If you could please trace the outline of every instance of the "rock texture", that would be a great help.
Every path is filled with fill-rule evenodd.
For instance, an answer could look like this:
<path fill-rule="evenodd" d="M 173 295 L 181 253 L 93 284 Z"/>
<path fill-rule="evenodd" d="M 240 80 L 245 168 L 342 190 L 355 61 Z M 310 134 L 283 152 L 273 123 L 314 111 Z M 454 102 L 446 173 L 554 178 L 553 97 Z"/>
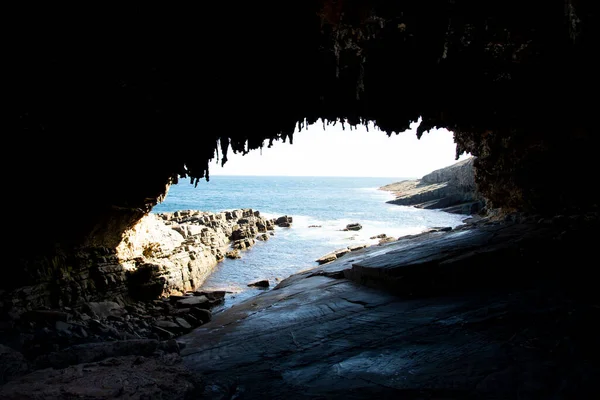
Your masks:
<path fill-rule="evenodd" d="M 411 206 L 428 209 L 440 209 L 446 212 L 462 214 L 474 214 L 483 209 L 485 202 L 476 188 L 473 169 L 474 158 L 472 157 L 447 167 L 432 172 L 417 180 L 410 180 L 389 184 L 379 188 L 381 190 L 390 191 L 397 195 L 395 199 L 387 202 L 393 204 Z"/>
<path fill-rule="evenodd" d="M 224 257 L 229 247 L 243 251 L 255 244 L 255 237 L 265 232 L 273 233 L 275 226 L 273 220 L 263 218 L 257 210 L 241 209 L 217 213 L 210 213 L 190 210 L 171 213 L 145 215 L 135 227 L 125 232 L 119 245 L 113 249 L 102 247 L 79 247 L 70 253 L 54 250 L 52 257 L 40 257 L 29 260 L 24 271 L 29 277 L 30 284 L 0 292 L 0 309 L 4 314 L 9 313 L 16 315 L 43 307 L 79 306 L 89 302 L 111 301 L 123 304 L 130 300 L 151 300 L 166 296 L 192 291 L 200 286 L 213 269 Z"/>
<path fill-rule="evenodd" d="M 180 339 L 186 345 L 181 353 L 186 366 L 212 383 L 203 390 L 202 397 L 210 399 L 240 398 L 347 399 L 396 398 L 427 399 L 484 399 L 595 398 L 600 395 L 597 380 L 600 375 L 600 346 L 596 338 L 600 331 L 595 322 L 599 315 L 598 307 L 593 305 L 595 281 L 587 282 L 581 292 L 581 278 L 593 276 L 583 261 L 594 253 L 592 234 L 600 227 L 598 213 L 546 219 L 535 215 L 511 215 L 505 220 L 483 219 L 451 231 L 430 232 L 377 247 L 364 248 L 326 265 L 291 276 L 273 289 L 217 315 L 212 321 Z M 549 240 L 553 245 L 551 251 L 545 248 Z M 579 251 L 571 253 L 574 244 Z"/>
<path fill-rule="evenodd" d="M 116 250 L 119 261 L 127 272 L 132 295 L 142 299 L 150 299 L 193 291 L 202 284 L 217 264 L 225 258 L 241 258 L 240 250 L 244 250 L 253 246 L 258 235 L 262 241 L 265 232 L 274 230 L 276 219 L 267 219 L 260 216 L 260 212 L 248 208 L 217 213 L 187 210 L 170 213 L 150 214 L 145 217 L 134 227 L 124 234 L 123 238 Z"/>

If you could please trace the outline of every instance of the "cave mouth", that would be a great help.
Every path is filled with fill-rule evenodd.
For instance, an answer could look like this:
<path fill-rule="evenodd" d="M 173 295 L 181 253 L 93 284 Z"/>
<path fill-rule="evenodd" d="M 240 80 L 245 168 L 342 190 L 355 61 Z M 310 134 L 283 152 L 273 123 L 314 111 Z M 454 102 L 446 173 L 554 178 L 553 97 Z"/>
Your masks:
<path fill-rule="evenodd" d="M 140 353 L 151 356 L 158 347 L 174 343 L 168 329 L 183 331 L 211 320 L 210 307 L 222 301 L 225 291 L 124 305 L 132 284 L 140 298 L 154 299 L 169 281 L 193 286 L 199 275 L 187 268 L 171 276 L 159 264 L 134 255 L 131 271 L 114 252 L 124 233 L 152 211 L 179 177 L 200 185 L 218 148 L 223 159 L 228 152 L 256 151 L 266 143 L 290 140 L 297 126 L 310 126 L 319 121 L 347 121 L 348 128 L 372 123 L 387 134 L 403 132 L 420 117 L 418 136 L 438 127 L 453 131 L 458 154 L 473 154 L 476 185 L 493 217 L 475 228 L 482 242 L 472 247 L 443 247 L 450 259 L 438 260 L 438 242 L 426 242 L 426 264 L 411 264 L 409 279 L 383 274 L 367 262 L 349 269 L 348 293 L 338 303 L 351 312 L 367 312 L 374 305 L 360 296 L 369 284 L 399 283 L 404 292 L 436 296 L 447 287 L 482 290 L 475 303 L 456 304 L 461 320 L 453 310 L 441 321 L 436 310 L 427 324 L 442 327 L 429 336 L 406 337 L 416 346 L 426 346 L 417 360 L 434 360 L 426 374 L 408 372 L 410 394 L 448 397 L 456 392 L 439 391 L 439 387 L 465 388 L 459 395 L 482 389 L 507 390 L 517 397 L 525 391 L 557 390 L 540 398 L 597 391 L 597 309 L 593 275 L 598 226 L 598 203 L 594 191 L 598 143 L 595 99 L 599 85 L 597 48 L 598 2 L 588 0 L 483 2 L 474 0 L 432 1 L 290 1 L 273 16 L 272 4 L 203 4 L 202 13 L 180 13 L 169 21 L 160 7 L 157 20 L 119 15 L 119 21 L 73 18 L 71 10 L 63 14 L 67 21 L 36 15 L 42 9 L 10 14 L 15 28 L 7 59 L 11 61 L 11 135 L 5 150 L 17 156 L 4 159 L 5 182 L 18 197 L 8 215 L 9 243 L 1 289 L 3 342 L 18 350 L 0 349 L 15 361 L 16 374 L 30 372 L 20 356 L 39 361 L 34 367 L 64 367 L 79 356 L 58 351 L 64 358 L 41 357 L 65 348 L 75 340 L 107 339 L 110 345 L 145 334 Z M 355 318 L 337 332 L 365 333 L 349 347 L 360 352 L 389 327 L 406 328 L 402 305 L 392 299 L 376 325 L 368 321 L 364 331 L 348 330 Z M 467 382 L 453 374 L 442 385 L 440 371 L 464 371 L 464 364 L 443 364 L 447 354 L 483 356 L 469 365 L 484 373 Z M 504 293 L 520 285 L 535 288 L 510 306 L 486 303 L 493 288 Z M 200 218 L 211 224 L 243 219 L 259 225 L 253 209 L 218 216 L 181 214 L 174 218 Z M 189 257 L 193 244 L 178 238 L 172 247 L 185 249 L 181 259 L 188 264 L 226 255 L 202 250 Z M 336 281 L 317 288 L 320 296 L 340 284 L 347 271 L 324 269 L 311 280 Z M 254 362 L 247 362 L 234 371 L 250 385 L 271 384 L 272 380 L 256 379 Z M 285 355 L 304 350 L 293 325 L 283 334 Z M 387 390 L 370 376 L 354 375 L 344 383 L 376 385 L 375 390 Z M 390 366 L 410 353 L 400 347 L 389 353 Z M 159 256 L 164 249 L 150 246 L 140 249 L 141 256 Z M 430 343 L 451 344 L 449 352 L 431 353 Z M 412 252 L 397 252 L 391 263 L 405 262 Z M 199 227 L 207 244 L 220 239 Z M 226 375 L 224 380 L 227 396 L 236 389 Z M 211 359 L 198 359 L 194 367 L 213 366 Z M 275 220 L 259 220 L 267 233 Z M 279 390 L 286 374 L 275 374 Z M 438 309 L 448 309 L 448 298 L 443 298 Z M 88 304 L 82 311 L 71 306 L 82 302 Z M 335 308 L 321 307 L 336 319 Z M 148 325 L 148 315 L 163 322 Z M 442 266 L 442 273 L 431 278 L 436 266 Z M 249 223 L 235 235 L 252 231 Z M 319 352 L 316 358 L 329 361 L 328 354 Z M 499 347 L 476 347 L 495 341 Z M 285 217 L 280 224 L 298 223 Z M 31 392 L 32 380 L 22 386 Z M 305 323 L 320 322 L 312 316 Z"/>
<path fill-rule="evenodd" d="M 267 279 L 272 286 L 293 274 L 322 264 L 325 255 L 351 248 L 355 250 L 435 228 L 453 228 L 462 224 L 463 220 L 480 211 L 480 201 L 473 198 L 475 194 L 472 163 L 466 164 L 460 172 L 433 173 L 470 160 L 469 154 L 455 160 L 455 146 L 452 133 L 446 130 L 433 130 L 417 139 L 415 123 L 413 129 L 391 137 L 371 127 L 353 128 L 322 124 L 294 134 L 294 143 L 274 143 L 272 147 L 238 154 L 230 154 L 226 164 L 222 167 L 218 155 L 210 166 L 211 180 L 191 181 L 184 179 L 171 186 L 163 201 L 153 208 L 152 213 L 173 222 L 172 228 L 189 237 L 184 218 L 177 218 L 178 213 L 195 213 L 187 217 L 208 229 L 215 228 L 197 213 L 213 213 L 217 215 L 225 211 L 250 209 L 261 216 L 276 220 L 285 215 L 294 220 L 290 227 L 277 227 L 273 237 L 255 233 L 244 235 L 257 240 L 233 255 L 229 248 L 221 251 L 226 255 L 198 287 L 205 289 L 233 291 L 226 304 L 230 306 L 261 290 L 247 290 L 247 283 Z M 408 183 L 400 206 L 390 203 L 399 189 L 387 189 L 386 185 L 402 182 Z M 233 250 L 239 245 L 234 241 L 239 235 L 231 238 Z M 358 224 L 358 230 L 345 229 L 352 224 Z M 460 177 L 465 190 L 456 183 Z"/>

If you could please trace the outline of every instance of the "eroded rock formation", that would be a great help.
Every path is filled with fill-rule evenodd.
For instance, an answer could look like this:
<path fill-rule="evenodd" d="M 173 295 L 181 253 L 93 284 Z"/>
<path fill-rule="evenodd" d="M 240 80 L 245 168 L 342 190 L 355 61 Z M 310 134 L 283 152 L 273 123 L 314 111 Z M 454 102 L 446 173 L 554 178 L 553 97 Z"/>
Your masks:
<path fill-rule="evenodd" d="M 121 242 L 115 250 L 120 263 L 128 275 L 129 290 L 132 296 L 147 300 L 192 291 L 199 287 L 209 275 L 217 264 L 224 259 L 230 246 L 236 251 L 248 249 L 254 245 L 257 235 L 274 230 L 275 219 L 267 219 L 260 216 L 260 212 L 248 208 L 214 213 L 192 210 L 184 210 L 171 213 L 150 214 L 146 216 L 136 225 L 125 233 Z"/>

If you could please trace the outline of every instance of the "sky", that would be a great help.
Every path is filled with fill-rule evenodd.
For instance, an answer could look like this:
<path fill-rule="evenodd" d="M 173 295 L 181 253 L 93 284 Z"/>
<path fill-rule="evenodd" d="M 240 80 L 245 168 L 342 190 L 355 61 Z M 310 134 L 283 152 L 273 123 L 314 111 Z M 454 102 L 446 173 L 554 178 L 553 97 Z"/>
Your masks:
<path fill-rule="evenodd" d="M 412 124 L 410 130 L 390 136 L 370 125 L 368 132 L 365 126 L 358 126 L 350 130 L 348 124 L 344 130 L 339 122 L 336 126 L 328 125 L 324 131 L 321 120 L 294 134 L 293 143 L 274 142 L 272 147 L 268 149 L 266 141 L 263 149 L 253 150 L 246 154 L 228 152 L 228 160 L 223 167 L 214 159 L 208 168 L 211 175 L 306 176 L 394 177 L 419 178 L 433 171 L 453 164 L 471 156 L 466 153 L 455 161 L 455 145 L 452 132 L 445 129 L 432 130 L 424 133 L 420 140 L 416 137 L 417 122 Z"/>

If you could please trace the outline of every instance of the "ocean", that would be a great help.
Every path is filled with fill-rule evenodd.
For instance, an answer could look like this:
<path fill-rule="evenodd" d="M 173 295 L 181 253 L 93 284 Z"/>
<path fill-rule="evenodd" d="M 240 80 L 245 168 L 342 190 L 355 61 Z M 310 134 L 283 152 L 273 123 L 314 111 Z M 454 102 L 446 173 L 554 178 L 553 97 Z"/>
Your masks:
<path fill-rule="evenodd" d="M 210 181 L 201 180 L 195 188 L 187 179 L 171 187 L 164 201 L 151 210 L 156 213 L 190 209 L 214 212 L 245 208 L 251 208 L 270 218 L 286 215 L 293 217 L 293 222 L 290 228 L 275 227 L 275 234 L 267 241 L 257 241 L 255 246 L 241 253 L 242 259 L 221 261 L 200 289 L 229 291 L 222 309 L 233 306 L 237 303 L 259 293 L 265 289 L 249 288 L 247 284 L 256 280 L 269 279 L 272 288 L 281 280 L 297 272 L 318 266 L 316 259 L 332 251 L 356 244 L 377 244 L 379 239 L 369 239 L 378 234 L 397 237 L 418 233 L 432 227 L 459 226 L 470 216 L 445 213 L 438 210 L 427 210 L 385 203 L 395 197 L 389 192 L 378 190 L 383 185 L 404 180 L 409 178 L 369 177 L 226 176 L 211 176 Z M 363 228 L 358 231 L 342 231 L 349 223 L 360 223 Z"/>

